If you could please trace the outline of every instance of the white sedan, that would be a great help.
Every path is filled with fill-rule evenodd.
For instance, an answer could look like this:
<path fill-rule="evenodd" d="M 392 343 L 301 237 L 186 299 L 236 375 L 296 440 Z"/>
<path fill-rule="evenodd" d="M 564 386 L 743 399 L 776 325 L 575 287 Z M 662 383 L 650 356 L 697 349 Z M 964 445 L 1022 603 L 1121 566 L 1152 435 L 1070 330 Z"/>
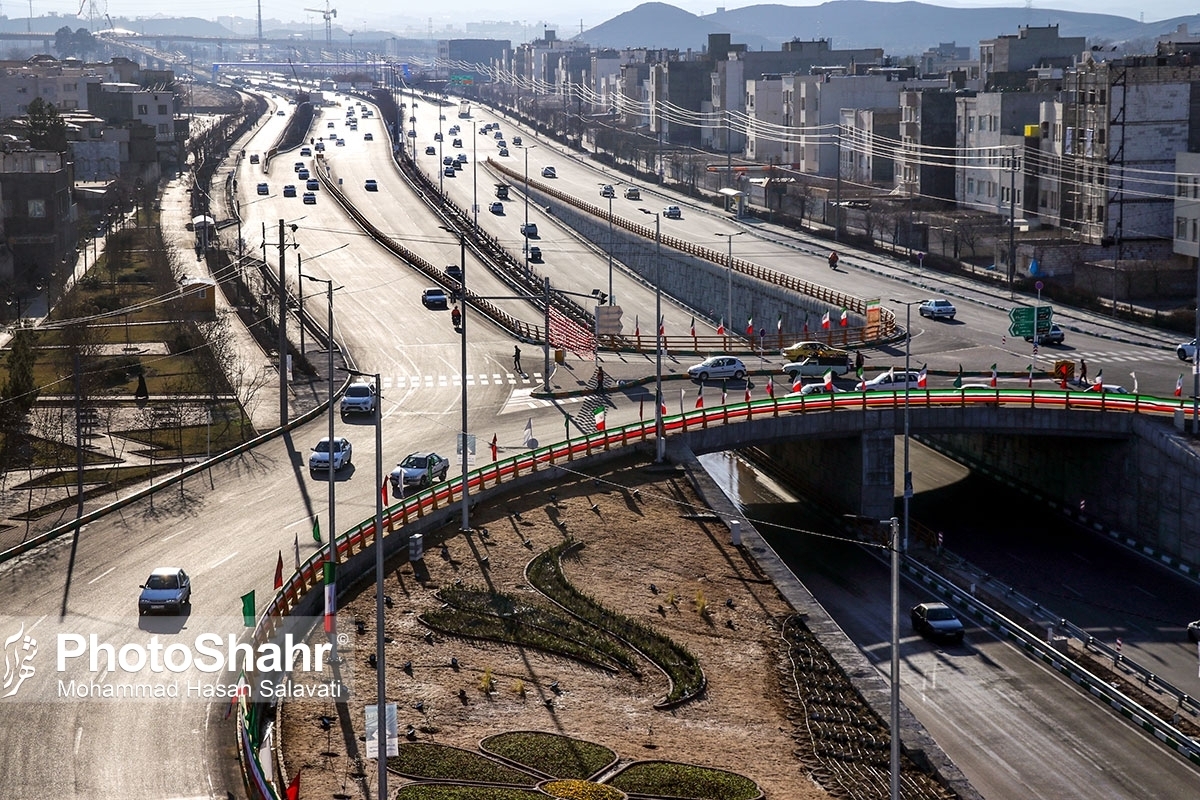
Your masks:
<path fill-rule="evenodd" d="M 944 319 L 954 320 L 956 314 L 956 310 L 953 304 L 948 300 L 941 298 L 936 299 L 929 299 L 923 302 L 918 308 L 920 316 L 932 319 Z"/>
<path fill-rule="evenodd" d="M 890 370 L 876 376 L 869 380 L 859 382 L 856 387 L 856 391 L 902 391 L 906 389 L 918 389 L 919 373 L 915 371 L 906 372 Z M 907 382 L 904 378 L 907 373 Z"/>
<path fill-rule="evenodd" d="M 746 368 L 742 361 L 735 357 L 722 355 L 711 357 L 698 364 L 688 368 L 688 374 L 691 378 L 696 379 L 703 383 L 711 379 L 723 380 L 728 379 L 740 380 L 746 376 L 747 372 Z"/>

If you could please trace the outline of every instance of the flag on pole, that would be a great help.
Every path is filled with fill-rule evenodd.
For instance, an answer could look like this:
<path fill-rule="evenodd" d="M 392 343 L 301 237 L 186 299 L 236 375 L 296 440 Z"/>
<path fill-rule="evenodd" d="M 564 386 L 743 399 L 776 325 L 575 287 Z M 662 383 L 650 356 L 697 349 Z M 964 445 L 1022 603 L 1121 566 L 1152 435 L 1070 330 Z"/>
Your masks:
<path fill-rule="evenodd" d="M 1103 393 L 1103 370 L 1101 369 L 1097 374 L 1096 379 L 1091 389 L 1091 390 Z"/>
<path fill-rule="evenodd" d="M 753 317 L 750 315 L 747 320 L 746 335 L 751 337 L 754 333 Z"/>
<path fill-rule="evenodd" d="M 319 524 L 319 517 L 314 516 L 313 520 L 312 535 L 314 542 L 321 543 L 322 541 Z"/>
<path fill-rule="evenodd" d="M 827 392 L 831 392 L 833 387 L 833 370 L 830 369 L 825 372 L 823 377 L 824 387 Z"/>
<path fill-rule="evenodd" d="M 841 311 L 840 322 L 841 327 L 848 327 L 848 308 L 843 307 Z"/>
<path fill-rule="evenodd" d="M 252 590 L 241 597 L 244 626 L 253 628 L 255 623 L 255 595 L 254 590 Z"/>
<path fill-rule="evenodd" d="M 722 317 L 717 327 L 716 332 L 718 336 L 724 336 L 726 333 L 725 327 L 723 323 L 723 317 Z"/>
<path fill-rule="evenodd" d="M 668 411 L 667 406 L 665 400 L 665 396 L 660 392 L 658 396 L 659 411 L 660 415 L 664 417 L 667 415 Z"/>
<path fill-rule="evenodd" d="M 695 406 L 696 409 L 704 409 L 703 392 L 703 384 L 698 390 Z"/>
<path fill-rule="evenodd" d="M 324 566 L 324 629 L 326 634 L 334 634 L 336 627 L 335 617 L 336 611 L 336 597 L 335 566 L 333 562 L 326 560 Z"/>
<path fill-rule="evenodd" d="M 294 546 L 295 564 L 295 568 L 297 572 L 299 572 L 301 565 L 299 545 L 298 538 L 298 531 L 295 535 Z"/>
<path fill-rule="evenodd" d="M 286 789 L 285 800 L 299 800 L 300 794 L 300 775 L 303 767 L 300 767 Z"/>
<path fill-rule="evenodd" d="M 782 333 L 782 314 L 780 313 L 777 320 L 777 333 Z"/>
<path fill-rule="evenodd" d="M 530 417 L 527 421 L 524 431 L 523 440 L 525 446 L 531 448 L 534 446 L 534 439 L 532 425 L 532 418 Z"/>
<path fill-rule="evenodd" d="M 382 503 L 382 507 L 385 508 L 388 506 L 388 493 L 387 489 L 388 485 L 388 479 L 385 478 L 380 488 L 380 495 Z"/>
<path fill-rule="evenodd" d="M 774 397 L 773 377 L 769 377 L 765 388 L 767 395 L 772 398 Z"/>
<path fill-rule="evenodd" d="M 991 388 L 996 388 L 997 384 L 997 364 L 994 363 L 991 367 L 991 375 L 989 384 Z"/>
<path fill-rule="evenodd" d="M 953 383 L 953 388 L 962 388 L 963 384 L 963 371 L 962 366 L 960 363 L 958 366 L 958 372 L 956 377 Z"/>
<path fill-rule="evenodd" d="M 862 380 L 864 376 L 864 368 L 861 366 L 857 366 L 855 373 L 857 379 Z"/>
<path fill-rule="evenodd" d="M 596 431 L 604 431 L 606 423 L 606 409 L 602 406 L 594 410 L 594 420 Z"/>
<path fill-rule="evenodd" d="M 639 319 L 637 315 L 635 315 L 635 337 L 640 337 L 640 324 Z"/>
<path fill-rule="evenodd" d="M 694 314 L 691 319 L 690 330 L 690 334 L 693 339 L 697 338 L 695 323 L 695 319 Z"/>
<path fill-rule="evenodd" d="M 747 381 L 745 391 L 745 402 L 749 404 L 752 400 L 751 387 L 749 381 Z"/>
<path fill-rule="evenodd" d="M 496 434 L 494 434 L 490 444 L 492 458 L 495 462 L 498 457 L 498 439 Z"/>
<path fill-rule="evenodd" d="M 926 365 L 923 365 L 918 373 L 917 384 L 917 388 L 922 389 L 927 388 L 927 372 Z"/>
<path fill-rule="evenodd" d="M 831 322 L 830 317 L 830 313 L 826 312 L 823 316 L 821 320 L 821 325 L 822 329 L 827 330 L 830 328 Z"/>
<path fill-rule="evenodd" d="M 1033 377 L 1033 365 L 1031 362 L 1027 367 L 1028 376 L 1028 380 L 1027 387 L 1032 389 Z"/>
<path fill-rule="evenodd" d="M 1174 393 L 1174 396 L 1178 397 L 1182 397 L 1183 383 L 1183 374 L 1181 373 L 1178 377 Z"/>
<path fill-rule="evenodd" d="M 807 338 L 809 330 L 808 322 L 807 313 L 803 325 L 803 336 Z"/>
<path fill-rule="evenodd" d="M 798 372 L 795 376 L 791 388 L 791 392 L 798 392 L 802 390 L 803 386 L 803 380 L 802 375 Z"/>
<path fill-rule="evenodd" d="M 665 315 L 659 317 L 658 328 L 658 337 L 665 337 Z"/>
<path fill-rule="evenodd" d="M 283 586 L 283 567 L 282 550 L 279 550 L 279 554 L 275 571 L 274 582 L 274 588 L 279 589 Z"/>
<path fill-rule="evenodd" d="M 680 413 L 682 414 L 684 413 L 685 391 L 682 387 L 680 390 Z"/>
<path fill-rule="evenodd" d="M 722 383 L 722 396 L 721 405 L 727 405 L 727 385 L 724 380 Z"/>

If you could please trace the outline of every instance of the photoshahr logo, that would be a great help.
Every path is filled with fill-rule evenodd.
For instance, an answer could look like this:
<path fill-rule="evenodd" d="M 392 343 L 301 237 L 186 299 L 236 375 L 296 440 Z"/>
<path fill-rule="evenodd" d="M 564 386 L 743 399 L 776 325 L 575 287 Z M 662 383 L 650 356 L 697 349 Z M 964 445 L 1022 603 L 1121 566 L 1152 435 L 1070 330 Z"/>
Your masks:
<path fill-rule="evenodd" d="M 37 641 L 24 632 L 23 622 L 18 631 L 6 639 L 3 644 L 4 666 L 3 676 L 0 680 L 0 697 L 10 697 L 15 695 L 24 681 L 35 674 L 36 670 L 32 662 L 37 652 Z"/>

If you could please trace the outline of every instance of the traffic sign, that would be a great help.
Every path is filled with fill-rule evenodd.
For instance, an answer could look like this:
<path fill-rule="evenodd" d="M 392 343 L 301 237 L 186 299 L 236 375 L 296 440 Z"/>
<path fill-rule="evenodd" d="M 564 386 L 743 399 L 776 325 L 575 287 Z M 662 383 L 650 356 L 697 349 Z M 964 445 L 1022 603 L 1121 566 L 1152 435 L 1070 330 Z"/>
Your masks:
<path fill-rule="evenodd" d="M 1053 308 L 1049 306 L 1027 307 L 1014 307 L 1009 310 L 1010 325 L 1008 331 L 1010 336 L 1035 337 L 1035 323 L 1038 336 L 1049 333 L 1052 323 Z"/>

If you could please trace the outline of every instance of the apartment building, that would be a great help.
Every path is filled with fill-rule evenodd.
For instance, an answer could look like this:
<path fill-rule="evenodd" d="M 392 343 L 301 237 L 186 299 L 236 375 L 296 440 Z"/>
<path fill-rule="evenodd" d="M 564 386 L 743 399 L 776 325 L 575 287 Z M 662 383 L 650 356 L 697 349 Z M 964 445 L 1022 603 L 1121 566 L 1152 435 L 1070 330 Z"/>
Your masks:
<path fill-rule="evenodd" d="M 1004 73 L 1022 73 L 1042 67 L 1069 68 L 1086 48 L 1086 37 L 1059 37 L 1057 25 L 1039 27 L 1022 26 L 1016 35 L 1005 35 L 980 42 L 980 79 L 985 89 L 991 88 L 1004 80 Z"/>
<path fill-rule="evenodd" d="M 1028 194 L 1025 175 L 1028 168 L 1036 175 L 1036 165 L 1030 165 L 1025 155 L 1026 126 L 1038 127 L 1041 104 L 1052 97 L 1052 93 L 1027 91 L 964 93 L 956 97 L 956 149 L 959 159 L 959 168 L 956 175 L 955 200 L 961 206 L 1007 216 L 1015 210 L 1016 218 L 1023 218 Z"/>
<path fill-rule="evenodd" d="M 1189 259 L 1193 269 L 1200 268 L 1200 152 L 1177 153 L 1175 164 L 1176 181 L 1175 188 L 1173 252 Z"/>
<path fill-rule="evenodd" d="M 953 201 L 955 196 L 955 179 L 956 159 L 954 155 L 955 135 L 955 92 L 945 88 L 901 91 L 899 99 L 900 120 L 898 127 L 900 146 L 896 153 L 896 187 L 907 196 L 918 196 L 938 200 Z"/>

